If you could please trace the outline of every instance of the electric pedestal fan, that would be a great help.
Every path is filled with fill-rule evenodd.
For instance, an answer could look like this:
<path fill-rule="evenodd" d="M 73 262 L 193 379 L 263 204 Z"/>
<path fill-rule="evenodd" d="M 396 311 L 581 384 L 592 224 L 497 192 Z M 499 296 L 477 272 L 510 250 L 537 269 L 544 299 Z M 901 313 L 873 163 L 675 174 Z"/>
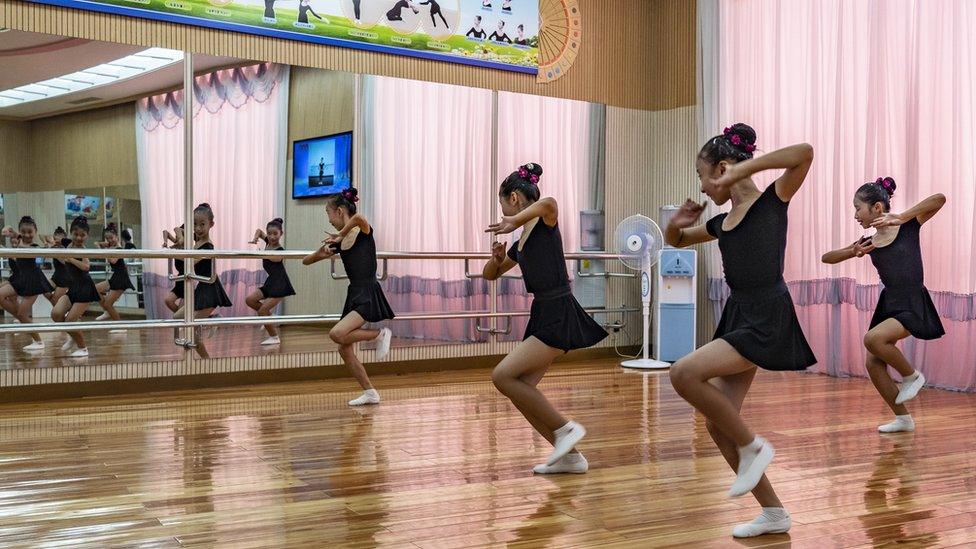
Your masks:
<path fill-rule="evenodd" d="M 643 313 L 643 333 L 642 358 L 624 361 L 621 365 L 628 368 L 649 369 L 663 369 L 671 367 L 669 363 L 649 358 L 651 295 L 652 282 L 651 272 L 664 245 L 663 233 L 655 222 L 643 215 L 633 215 L 621 221 L 616 228 L 614 240 L 616 251 L 621 257 L 621 262 L 627 267 L 640 272 Z"/>

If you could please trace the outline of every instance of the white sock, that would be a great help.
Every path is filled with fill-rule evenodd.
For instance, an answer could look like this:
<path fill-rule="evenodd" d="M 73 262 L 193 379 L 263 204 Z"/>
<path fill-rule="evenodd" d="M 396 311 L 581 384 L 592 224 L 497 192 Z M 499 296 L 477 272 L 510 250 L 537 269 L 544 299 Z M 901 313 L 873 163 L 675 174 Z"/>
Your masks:
<path fill-rule="evenodd" d="M 763 507 L 762 512 L 757 518 L 750 522 L 737 525 L 733 529 L 733 536 L 739 538 L 752 537 L 772 533 L 785 533 L 791 528 L 791 518 L 788 512 L 784 508 L 778 507 Z"/>
<path fill-rule="evenodd" d="M 883 433 L 906 432 L 914 431 L 915 425 L 911 415 L 908 414 L 904 415 L 896 415 L 894 421 L 878 426 L 878 431 Z"/>
<path fill-rule="evenodd" d="M 588 463 L 581 453 L 577 452 L 567 454 L 551 466 L 544 463 L 534 466 L 533 473 L 538 474 L 551 474 L 568 473 L 581 474 L 587 472 L 588 468 Z"/>
<path fill-rule="evenodd" d="M 908 381 L 909 382 L 916 380 L 919 376 L 920 372 L 916 369 L 911 375 L 903 377 L 902 380 L 904 382 Z"/>

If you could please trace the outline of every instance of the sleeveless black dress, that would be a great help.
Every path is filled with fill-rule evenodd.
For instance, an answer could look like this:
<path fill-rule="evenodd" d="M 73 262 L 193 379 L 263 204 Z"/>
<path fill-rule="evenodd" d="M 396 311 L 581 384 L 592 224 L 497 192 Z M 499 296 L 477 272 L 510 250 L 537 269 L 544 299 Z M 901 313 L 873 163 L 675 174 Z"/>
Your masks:
<path fill-rule="evenodd" d="M 281 298 L 289 296 L 297 295 L 291 283 L 283 261 L 277 262 L 267 259 L 262 259 L 262 265 L 268 276 L 265 282 L 259 289 L 266 298 Z M 285 250 L 280 246 L 272 250 Z"/>
<path fill-rule="evenodd" d="M 68 290 L 67 297 L 72 304 L 81 303 L 92 303 L 101 301 L 101 297 L 89 273 L 70 263 L 65 263 L 66 270 L 70 278 L 70 283 Z M 76 260 L 81 261 L 81 259 Z"/>
<path fill-rule="evenodd" d="M 523 340 L 533 336 L 548 346 L 567 352 L 574 349 L 590 347 L 607 337 L 607 332 L 588 315 L 573 296 L 566 266 L 561 237 L 558 225 L 550 227 L 540 218 L 529 234 L 520 252 L 518 248 L 520 240 L 512 244 L 507 253 L 508 257 L 520 265 L 526 290 L 533 295 L 529 321 L 526 327 Z"/>
<path fill-rule="evenodd" d="M 184 287 L 185 281 L 181 279 L 175 281 L 171 292 L 182 300 L 184 296 Z M 174 265 L 178 275 L 183 275 L 185 272 L 185 262 L 181 259 L 174 259 Z"/>
<path fill-rule="evenodd" d="M 208 283 L 198 282 L 194 290 L 194 310 L 198 311 L 210 308 L 225 307 L 231 307 L 232 303 L 225 291 L 218 276 L 214 283 Z M 209 277 L 213 273 L 214 265 L 214 260 L 210 258 L 199 260 L 195 265 L 195 270 L 198 275 Z M 197 249 L 203 249 L 210 250 L 214 249 L 214 245 L 208 241 Z"/>
<path fill-rule="evenodd" d="M 131 290 L 136 290 L 130 279 L 128 269 L 124 259 L 120 258 L 114 264 L 110 263 L 112 271 L 112 274 L 109 280 L 109 289 L 122 291 Z"/>
<path fill-rule="evenodd" d="M 926 340 L 938 339 L 945 334 L 938 312 L 924 283 L 924 274 L 920 248 L 919 233 L 921 226 L 916 217 L 900 226 L 897 236 L 889 245 L 873 249 L 869 255 L 878 272 L 884 287 L 880 295 L 876 310 L 870 322 L 870 329 L 889 318 L 897 319 L 915 338 Z"/>
<path fill-rule="evenodd" d="M 54 259 L 52 262 L 54 271 L 52 275 L 51 280 L 57 288 L 69 288 L 71 283 L 71 277 L 64 262 L 58 259 Z"/>
<path fill-rule="evenodd" d="M 803 370 L 817 362 L 798 321 L 790 293 L 783 277 L 788 221 L 788 203 L 781 200 L 776 193 L 774 184 L 770 184 L 753 204 L 736 227 L 729 231 L 723 231 L 722 224 L 728 214 L 724 213 L 715 216 L 706 223 L 707 232 L 718 239 L 726 280 L 731 290 L 713 339 L 721 338 L 729 343 L 746 359 L 766 370 Z"/>
<path fill-rule="evenodd" d="M 12 273 L 9 282 L 19 297 L 29 297 L 53 292 L 54 288 L 44 274 L 36 258 L 31 257 L 29 258 L 15 258 L 10 261 Z M 38 248 L 38 244 L 32 244 L 31 248 Z"/>
<path fill-rule="evenodd" d="M 345 271 L 350 281 L 342 313 L 343 317 L 355 310 L 366 322 L 378 322 L 395 318 L 395 315 L 387 300 L 380 284 L 376 277 L 377 269 L 376 249 L 374 236 L 375 228 L 369 234 L 359 231 L 352 246 L 346 250 L 338 250 Z"/>

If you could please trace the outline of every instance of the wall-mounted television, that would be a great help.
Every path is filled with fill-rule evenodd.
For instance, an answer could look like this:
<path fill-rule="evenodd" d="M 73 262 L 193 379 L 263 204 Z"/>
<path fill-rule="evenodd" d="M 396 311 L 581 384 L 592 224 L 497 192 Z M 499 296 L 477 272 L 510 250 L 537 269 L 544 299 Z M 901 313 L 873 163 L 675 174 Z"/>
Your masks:
<path fill-rule="evenodd" d="M 82 215 L 89 219 L 93 220 L 99 217 L 99 209 L 101 202 L 101 198 L 92 196 L 72 195 L 65 194 L 65 213 L 67 218 L 73 218 Z"/>
<path fill-rule="evenodd" d="M 295 141 L 293 147 L 293 191 L 292 195 L 294 199 L 326 196 L 350 188 L 352 183 L 353 151 L 353 136 L 352 131 L 314 138 Z"/>

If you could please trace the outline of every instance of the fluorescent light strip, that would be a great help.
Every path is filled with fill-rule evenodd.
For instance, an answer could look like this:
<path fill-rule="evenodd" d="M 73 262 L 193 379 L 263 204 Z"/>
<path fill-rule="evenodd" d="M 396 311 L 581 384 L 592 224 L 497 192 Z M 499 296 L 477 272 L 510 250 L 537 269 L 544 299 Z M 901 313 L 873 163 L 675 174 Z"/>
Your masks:
<path fill-rule="evenodd" d="M 183 61 L 183 51 L 160 48 L 150 48 L 140 52 L 97 66 L 38 82 L 0 91 L 0 108 L 12 106 L 55 97 L 69 93 L 74 93 L 106 84 L 120 82 Z M 72 82 L 69 86 L 64 82 Z"/>

